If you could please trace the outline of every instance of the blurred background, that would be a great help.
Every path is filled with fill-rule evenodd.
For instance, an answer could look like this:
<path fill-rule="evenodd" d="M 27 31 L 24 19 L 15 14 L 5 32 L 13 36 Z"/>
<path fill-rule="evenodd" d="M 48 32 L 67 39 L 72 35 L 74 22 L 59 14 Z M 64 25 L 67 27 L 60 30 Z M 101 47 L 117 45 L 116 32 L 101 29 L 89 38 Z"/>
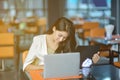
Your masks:
<path fill-rule="evenodd" d="M 0 72 L 0 80 L 7 80 L 9 79 L 5 78 L 6 75 L 10 76 L 10 75 L 4 72 L 9 71 L 11 71 L 11 69 L 15 69 L 15 66 L 16 64 L 19 73 L 22 68 L 22 55 L 21 53 L 26 50 L 28 50 L 32 42 L 33 36 L 40 34 L 42 34 L 53 24 L 55 20 L 62 16 L 64 16 L 70 19 L 76 25 L 82 25 L 86 22 L 97 22 L 99 23 L 99 27 L 103 28 L 107 25 L 109 24 L 113 24 L 115 26 L 114 29 L 113 34 L 120 34 L 120 19 L 119 14 L 120 16 L 120 10 L 119 5 L 120 7 L 120 1 L 118 0 L 0 0 L 0 33 L 14 33 L 15 37 L 14 36 L 15 44 L 15 56 L 14 56 L 16 60 L 14 66 L 14 60 L 10 58 L 5 59 L 5 71 Z M 10 79 L 8 80 L 17 80 L 15 77 Z M 79 37 L 78 41 L 81 41 L 81 37 Z M 85 44 L 82 44 L 78 42 L 80 46 Z M 2 68 L 2 61 L 0 65 Z M 13 73 L 12 72 L 11 77 Z M 24 77 L 23 74 L 22 77 Z M 78 28 L 77 26 L 76 29 Z M 2 37 L 0 40 L 1 41 Z M 20 79 L 23 80 L 25 79 Z"/>

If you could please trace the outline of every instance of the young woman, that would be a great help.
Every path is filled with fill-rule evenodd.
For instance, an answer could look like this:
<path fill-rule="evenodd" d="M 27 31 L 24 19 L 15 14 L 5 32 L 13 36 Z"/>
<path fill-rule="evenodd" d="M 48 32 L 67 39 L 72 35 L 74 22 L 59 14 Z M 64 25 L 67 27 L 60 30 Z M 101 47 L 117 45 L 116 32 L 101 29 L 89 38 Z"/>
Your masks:
<path fill-rule="evenodd" d="M 74 52 L 75 50 L 76 45 L 75 36 L 75 31 L 73 25 L 73 23 L 71 21 L 64 17 L 62 17 L 58 19 L 50 28 L 45 34 L 36 36 L 34 37 L 33 42 L 31 46 L 27 56 L 23 65 L 23 70 L 28 71 L 30 70 L 43 69 L 44 65 L 44 61 L 43 56 L 45 55 L 58 53 L 67 52 Z"/>
<path fill-rule="evenodd" d="M 31 46 L 27 56 L 23 65 L 23 70 L 26 71 L 41 69 L 45 68 L 44 67 L 44 55 L 53 54 L 69 52 L 74 52 L 76 47 L 75 32 L 75 28 L 74 30 L 73 24 L 70 20 L 64 17 L 62 17 L 58 19 L 53 25 L 53 26 L 50 27 L 48 31 L 44 34 L 36 36 L 33 38 L 33 42 Z M 99 57 L 97 53 L 94 57 L 93 55 L 93 62 L 96 63 L 99 59 Z"/>

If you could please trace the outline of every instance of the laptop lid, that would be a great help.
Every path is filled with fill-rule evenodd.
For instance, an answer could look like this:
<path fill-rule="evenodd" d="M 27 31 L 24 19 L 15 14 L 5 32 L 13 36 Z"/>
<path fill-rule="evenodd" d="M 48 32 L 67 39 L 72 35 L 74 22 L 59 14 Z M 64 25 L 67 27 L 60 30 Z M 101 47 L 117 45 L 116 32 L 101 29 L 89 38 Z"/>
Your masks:
<path fill-rule="evenodd" d="M 77 52 L 80 52 L 80 69 L 83 62 L 86 58 L 90 58 L 90 60 L 97 51 L 98 53 L 98 51 L 100 47 L 98 46 L 78 46 L 76 49 Z"/>
<path fill-rule="evenodd" d="M 45 55 L 44 58 L 44 76 L 43 74 L 44 78 L 59 78 L 64 77 L 75 76 L 79 75 L 79 69 L 80 65 L 79 67 L 80 63 L 80 53 L 78 52 L 74 52 L 76 53 L 69 53 L 57 54 Z"/>

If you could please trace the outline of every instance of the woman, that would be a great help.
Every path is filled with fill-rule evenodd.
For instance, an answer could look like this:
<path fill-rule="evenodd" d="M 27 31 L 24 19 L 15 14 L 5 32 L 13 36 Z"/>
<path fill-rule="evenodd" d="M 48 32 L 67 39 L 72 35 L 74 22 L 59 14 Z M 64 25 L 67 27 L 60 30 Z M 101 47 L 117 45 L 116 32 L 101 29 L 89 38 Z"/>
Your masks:
<path fill-rule="evenodd" d="M 74 52 L 75 50 L 76 45 L 75 36 L 75 31 L 73 25 L 73 23 L 71 21 L 64 17 L 62 17 L 58 19 L 54 24 L 45 34 L 36 36 L 34 37 L 33 42 L 31 46 L 27 56 L 23 65 L 23 70 L 27 71 L 39 69 L 43 69 L 44 65 L 44 61 L 43 56 L 45 55 L 57 53 L 68 52 Z"/>
<path fill-rule="evenodd" d="M 33 42 L 31 46 L 27 56 L 23 65 L 23 70 L 26 71 L 34 70 L 43 69 L 44 67 L 44 58 L 43 60 L 44 55 L 61 53 L 64 52 L 64 53 L 67 52 L 74 52 L 76 47 L 75 34 L 75 30 L 73 26 L 73 23 L 68 19 L 64 17 L 62 17 L 58 19 L 54 24 L 45 34 L 36 36 L 34 37 Z M 98 55 L 97 57 L 97 53 L 94 57 L 93 55 L 93 62 L 96 63 L 98 61 L 99 57 Z"/>

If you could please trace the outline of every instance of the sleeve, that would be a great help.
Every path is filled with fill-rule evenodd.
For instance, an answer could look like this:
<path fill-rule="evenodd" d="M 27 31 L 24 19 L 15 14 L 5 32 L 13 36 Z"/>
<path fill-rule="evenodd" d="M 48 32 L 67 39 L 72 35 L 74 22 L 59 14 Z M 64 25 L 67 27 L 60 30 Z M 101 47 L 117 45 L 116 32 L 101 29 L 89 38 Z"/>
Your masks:
<path fill-rule="evenodd" d="M 95 64 L 108 64 L 109 63 L 109 59 L 105 57 L 100 57 L 99 61 Z"/>
<path fill-rule="evenodd" d="M 36 57 L 37 50 L 38 44 L 38 40 L 36 40 L 40 38 L 34 37 L 33 40 L 32 44 L 30 48 L 27 56 L 23 65 L 23 72 L 25 70 L 26 66 L 32 63 Z"/>

